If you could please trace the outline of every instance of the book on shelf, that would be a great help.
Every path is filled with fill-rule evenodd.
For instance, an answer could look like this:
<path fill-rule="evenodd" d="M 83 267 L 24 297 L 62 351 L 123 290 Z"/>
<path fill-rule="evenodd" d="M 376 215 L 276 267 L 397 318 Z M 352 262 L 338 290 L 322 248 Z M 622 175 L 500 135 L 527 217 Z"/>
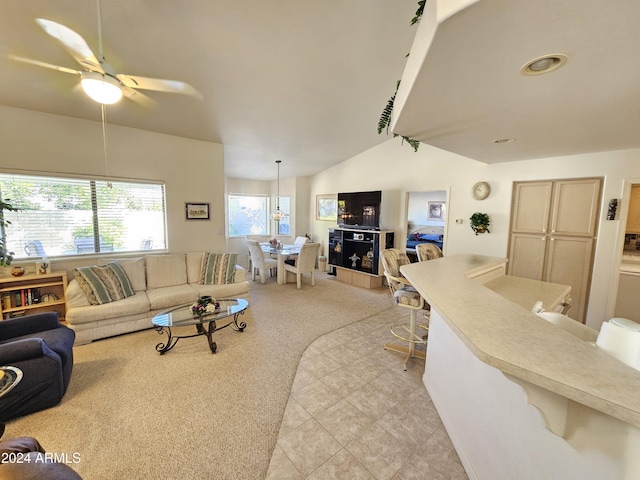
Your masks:
<path fill-rule="evenodd" d="M 40 296 L 39 289 L 35 288 L 27 288 L 23 289 L 17 290 L 13 293 L 13 303 L 12 301 L 11 294 L 7 293 L 3 294 L 2 301 L 2 308 L 5 310 L 14 307 L 20 307 L 32 305 L 39 303 Z"/>

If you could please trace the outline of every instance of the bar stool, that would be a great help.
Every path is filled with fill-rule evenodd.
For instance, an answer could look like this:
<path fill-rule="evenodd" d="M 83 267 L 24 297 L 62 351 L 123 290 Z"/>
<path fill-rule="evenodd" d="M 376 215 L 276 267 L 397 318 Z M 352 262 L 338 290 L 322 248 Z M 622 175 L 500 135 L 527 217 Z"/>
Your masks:
<path fill-rule="evenodd" d="M 407 354 L 404 365 L 404 370 L 406 371 L 408 363 L 412 358 L 426 359 L 426 352 L 416 350 L 416 345 L 423 345 L 427 344 L 428 325 L 416 323 L 418 311 L 424 311 L 423 317 L 428 320 L 429 316 L 428 305 L 419 293 L 400 272 L 400 266 L 411 263 L 405 252 L 398 249 L 386 249 L 381 252 L 381 259 L 384 270 L 384 274 L 390 289 L 395 304 L 411 310 L 409 324 L 396 324 L 391 327 L 391 333 L 398 339 L 408 343 L 407 347 L 391 343 L 384 344 L 385 349 Z"/>

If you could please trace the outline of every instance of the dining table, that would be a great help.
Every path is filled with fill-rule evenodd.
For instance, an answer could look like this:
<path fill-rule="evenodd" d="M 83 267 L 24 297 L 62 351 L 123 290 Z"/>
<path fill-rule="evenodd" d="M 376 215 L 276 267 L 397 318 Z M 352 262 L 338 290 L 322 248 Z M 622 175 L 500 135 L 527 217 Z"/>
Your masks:
<path fill-rule="evenodd" d="M 271 256 L 276 256 L 278 264 L 277 267 L 277 284 L 285 284 L 286 282 L 285 260 L 295 257 L 300 253 L 300 247 L 292 244 L 282 244 L 278 246 L 273 246 L 268 242 L 259 243 L 263 252 Z"/>

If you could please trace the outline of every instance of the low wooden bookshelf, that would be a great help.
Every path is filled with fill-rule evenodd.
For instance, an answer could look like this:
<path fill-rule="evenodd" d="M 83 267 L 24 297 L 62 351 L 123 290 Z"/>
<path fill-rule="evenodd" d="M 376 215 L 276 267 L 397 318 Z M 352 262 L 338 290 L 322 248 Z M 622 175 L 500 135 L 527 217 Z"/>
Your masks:
<path fill-rule="evenodd" d="M 45 311 L 57 311 L 61 320 L 65 320 L 66 304 L 65 292 L 67 284 L 66 272 L 54 272 L 46 274 L 28 274 L 17 277 L 6 277 L 0 278 L 0 310 L 3 319 L 7 319 Z"/>

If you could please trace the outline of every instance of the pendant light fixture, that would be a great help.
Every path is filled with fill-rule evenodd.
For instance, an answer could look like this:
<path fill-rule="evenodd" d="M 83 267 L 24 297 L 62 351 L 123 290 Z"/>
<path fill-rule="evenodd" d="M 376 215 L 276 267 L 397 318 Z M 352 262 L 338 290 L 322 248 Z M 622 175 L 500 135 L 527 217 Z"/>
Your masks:
<path fill-rule="evenodd" d="M 276 160 L 275 162 L 277 165 L 278 172 L 277 177 L 277 189 L 276 206 L 276 210 L 272 214 L 272 219 L 277 222 L 283 221 L 287 214 L 281 210 L 279 205 L 280 195 L 280 166 L 281 160 Z"/>

